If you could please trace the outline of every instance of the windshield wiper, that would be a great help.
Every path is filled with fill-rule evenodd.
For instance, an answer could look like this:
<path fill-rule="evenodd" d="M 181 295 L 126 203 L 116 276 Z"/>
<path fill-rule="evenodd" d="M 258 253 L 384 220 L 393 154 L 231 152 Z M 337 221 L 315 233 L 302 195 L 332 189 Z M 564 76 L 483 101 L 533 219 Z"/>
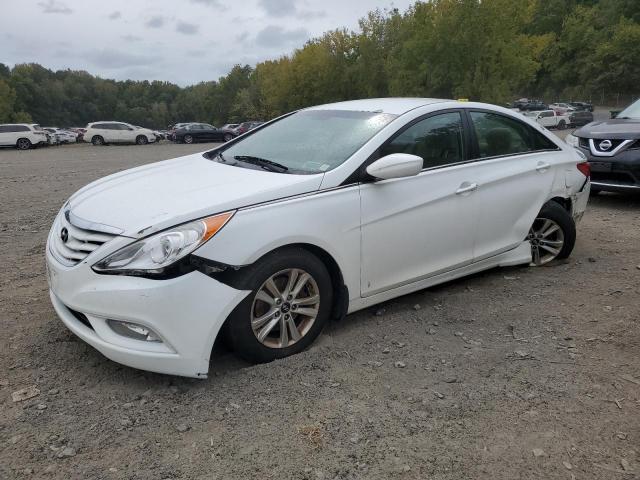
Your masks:
<path fill-rule="evenodd" d="M 234 159 L 247 163 L 259 166 L 269 171 L 282 173 L 288 171 L 288 167 L 273 161 L 266 159 L 254 156 L 240 155 L 235 155 Z"/>

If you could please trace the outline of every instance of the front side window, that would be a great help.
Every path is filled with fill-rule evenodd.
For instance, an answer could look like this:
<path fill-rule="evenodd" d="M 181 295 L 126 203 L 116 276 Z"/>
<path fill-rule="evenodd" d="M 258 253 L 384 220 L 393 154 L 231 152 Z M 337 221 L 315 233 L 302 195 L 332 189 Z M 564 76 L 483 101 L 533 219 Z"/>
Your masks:
<path fill-rule="evenodd" d="M 456 163 L 464 160 L 464 143 L 462 117 L 460 112 L 450 112 L 429 117 L 409 127 L 380 149 L 382 157 L 394 153 L 404 153 L 420 156 L 423 160 L 423 168 L 429 168 Z"/>
<path fill-rule="evenodd" d="M 472 111 L 470 115 L 477 138 L 480 158 L 485 158 L 553 149 L 559 149 L 556 145 L 540 133 L 522 122 L 500 114 L 486 112 Z"/>
<path fill-rule="evenodd" d="M 222 151 L 225 161 L 243 167 L 243 159 L 256 162 L 256 158 L 273 162 L 285 167 L 288 173 L 310 174 L 326 172 L 342 164 L 378 132 L 397 116 L 390 114 L 372 112 L 339 110 L 305 110 L 294 113 L 258 130 Z"/>

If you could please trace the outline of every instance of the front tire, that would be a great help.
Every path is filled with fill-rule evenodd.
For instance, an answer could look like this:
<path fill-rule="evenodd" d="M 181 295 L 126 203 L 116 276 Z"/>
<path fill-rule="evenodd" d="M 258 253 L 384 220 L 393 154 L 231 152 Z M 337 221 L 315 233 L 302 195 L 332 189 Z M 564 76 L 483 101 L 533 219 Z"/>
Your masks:
<path fill-rule="evenodd" d="M 94 136 L 93 136 L 91 141 L 94 146 L 100 146 L 105 144 L 104 138 L 102 136 L 98 135 Z"/>
<path fill-rule="evenodd" d="M 139 145 L 145 145 L 148 143 L 148 139 L 147 137 L 143 135 L 140 135 L 136 137 L 136 144 Z"/>
<path fill-rule="evenodd" d="M 19 138 L 16 143 L 16 147 L 20 150 L 27 150 L 31 148 L 32 144 L 30 140 L 26 138 Z"/>
<path fill-rule="evenodd" d="M 239 304 L 229 317 L 226 325 L 228 338 L 232 347 L 239 356 L 251 362 L 258 363 L 267 362 L 301 352 L 315 340 L 330 317 L 333 299 L 333 292 L 330 276 L 324 264 L 315 256 L 301 248 L 291 248 L 269 253 L 255 264 L 242 271 L 242 278 L 236 288 L 251 290 L 250 294 Z"/>
<path fill-rule="evenodd" d="M 194 140 L 193 136 L 191 135 L 185 135 L 183 138 L 183 142 L 186 144 L 192 144 Z"/>
<path fill-rule="evenodd" d="M 543 207 L 534 222 L 527 238 L 531 244 L 532 254 L 532 259 L 531 266 L 542 266 L 556 259 L 560 259 L 567 258 L 571 253 L 575 245 L 576 233 L 575 224 L 572 217 L 566 209 L 555 201 L 551 201 Z"/>

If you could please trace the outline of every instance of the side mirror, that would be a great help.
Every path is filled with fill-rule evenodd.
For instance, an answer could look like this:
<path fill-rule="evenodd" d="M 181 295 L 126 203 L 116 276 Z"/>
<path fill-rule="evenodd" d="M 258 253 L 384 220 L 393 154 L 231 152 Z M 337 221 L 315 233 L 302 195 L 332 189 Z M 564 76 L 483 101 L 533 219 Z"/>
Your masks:
<path fill-rule="evenodd" d="M 394 153 L 381 158 L 375 161 L 366 168 L 366 172 L 374 178 L 384 180 L 398 178 L 408 177 L 417 175 L 423 169 L 423 159 L 415 155 L 399 153 Z"/>

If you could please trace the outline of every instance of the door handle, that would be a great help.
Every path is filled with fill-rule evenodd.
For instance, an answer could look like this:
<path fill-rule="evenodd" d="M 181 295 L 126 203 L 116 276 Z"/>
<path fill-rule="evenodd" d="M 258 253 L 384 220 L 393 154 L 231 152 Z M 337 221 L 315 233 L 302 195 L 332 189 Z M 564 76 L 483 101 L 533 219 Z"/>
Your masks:
<path fill-rule="evenodd" d="M 551 165 L 549 163 L 543 162 L 538 162 L 538 163 L 536 167 L 536 171 L 541 172 L 541 173 L 545 172 L 549 169 Z"/>
<path fill-rule="evenodd" d="M 467 193 L 474 191 L 478 188 L 478 184 L 476 183 L 463 182 L 460 186 L 456 191 L 456 195 Z"/>

